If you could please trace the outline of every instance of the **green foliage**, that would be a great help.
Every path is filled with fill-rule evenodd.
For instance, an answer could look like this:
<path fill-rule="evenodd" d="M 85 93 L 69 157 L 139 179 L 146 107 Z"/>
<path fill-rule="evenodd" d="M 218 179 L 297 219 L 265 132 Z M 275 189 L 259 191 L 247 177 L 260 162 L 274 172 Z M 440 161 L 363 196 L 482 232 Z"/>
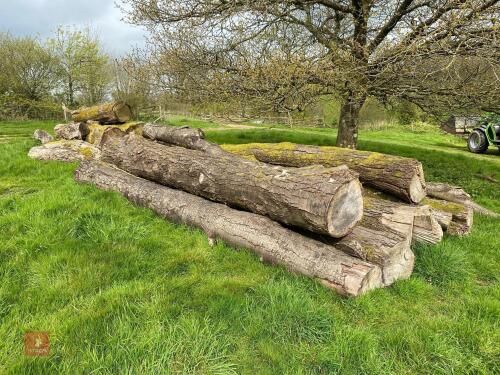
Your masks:
<path fill-rule="evenodd" d="M 47 43 L 49 48 L 58 61 L 57 70 L 59 79 L 62 86 L 62 93 L 65 101 L 68 106 L 73 106 L 78 102 L 85 105 L 91 105 L 102 101 L 110 82 L 110 77 L 108 64 L 109 58 L 102 50 L 99 39 L 91 33 L 89 28 L 83 30 L 59 27 L 56 32 L 54 37 L 49 39 Z"/>
<path fill-rule="evenodd" d="M 257 255 L 218 243 L 211 249 L 203 232 L 167 222 L 146 209 L 139 209 L 117 194 L 73 182 L 74 165 L 29 160 L 26 155 L 33 142 L 29 137 L 35 128 L 52 129 L 54 122 L 0 123 L 0 209 L 0 372 L 8 374 L 73 373 L 273 374 L 493 374 L 499 372 L 500 259 L 499 220 L 476 216 L 472 235 L 464 238 L 445 238 L 441 244 L 430 248 L 418 246 L 415 273 L 410 279 L 352 300 L 341 297 L 314 281 L 259 262 Z M 481 203 L 500 213 L 499 185 L 475 176 L 499 170 L 500 162 L 497 154 L 477 155 L 467 153 L 464 141 L 438 132 L 405 132 L 398 128 L 361 134 L 361 148 L 420 158 L 428 178 L 463 185 Z M 303 143 L 335 144 L 335 133 L 329 129 L 224 129 L 207 131 L 209 138 L 223 143 L 287 140 Z M 31 358 L 23 355 L 23 333 L 30 330 L 50 332 L 52 352 L 48 358 Z"/>
<path fill-rule="evenodd" d="M 34 101 L 49 98 L 50 90 L 54 87 L 56 64 L 56 60 L 49 50 L 42 45 L 38 39 L 30 37 L 15 38 L 8 34 L 0 34 L 0 95 L 8 94 Z"/>
<path fill-rule="evenodd" d="M 37 100 L 28 99 L 18 95 L 12 94 L 0 94 L 0 120 L 15 119 L 19 120 L 22 119 L 57 119 L 62 118 L 63 113 L 60 105 L 56 103 L 51 99 L 49 98 Z"/>

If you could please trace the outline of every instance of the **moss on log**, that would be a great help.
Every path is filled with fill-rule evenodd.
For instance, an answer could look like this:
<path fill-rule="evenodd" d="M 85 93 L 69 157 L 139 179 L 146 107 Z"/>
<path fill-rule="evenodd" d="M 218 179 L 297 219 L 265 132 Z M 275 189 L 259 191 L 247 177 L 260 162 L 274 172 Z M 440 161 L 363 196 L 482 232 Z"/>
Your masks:
<path fill-rule="evenodd" d="M 268 144 L 257 144 L 230 145 L 220 146 L 225 150 L 248 158 L 253 157 L 262 162 L 278 165 L 294 167 L 301 167 L 313 165 L 322 165 L 326 167 L 335 167 L 341 165 L 345 165 L 359 173 L 362 183 L 393 195 L 409 203 L 419 203 L 425 196 L 425 183 L 422 165 L 417 160 L 372 152 L 354 150 L 342 148 L 299 145 L 290 143 Z"/>
<path fill-rule="evenodd" d="M 121 101 L 117 101 L 115 102 L 107 103 L 90 107 L 84 107 L 71 112 L 72 120 L 76 122 L 96 121 L 102 124 L 117 124 L 124 123 L 130 120 L 132 116 L 132 112 L 129 105 Z"/>

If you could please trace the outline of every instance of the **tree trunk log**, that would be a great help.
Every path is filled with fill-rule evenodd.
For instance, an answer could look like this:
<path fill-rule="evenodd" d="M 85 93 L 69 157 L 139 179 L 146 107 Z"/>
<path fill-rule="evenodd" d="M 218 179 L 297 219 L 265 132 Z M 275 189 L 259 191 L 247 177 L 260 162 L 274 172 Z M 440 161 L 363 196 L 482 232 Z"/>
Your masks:
<path fill-rule="evenodd" d="M 204 133 L 201 129 L 195 129 L 187 127 L 175 127 L 149 123 L 144 126 L 143 133 L 144 137 L 149 139 L 190 149 L 202 151 L 214 155 L 220 155 L 225 152 L 217 144 L 206 141 Z"/>
<path fill-rule="evenodd" d="M 434 215 L 432 209 L 428 206 L 415 206 L 415 211 L 416 209 L 413 230 L 413 243 L 420 243 L 432 245 L 441 242 L 443 237 L 443 230 L 440 224 L 437 219 Z"/>
<path fill-rule="evenodd" d="M 361 220 L 363 209 L 361 186 L 356 173 L 351 171 L 346 167 L 331 168 L 317 167 L 288 170 L 278 167 L 274 167 L 261 163 L 255 163 L 233 155 L 212 156 L 203 152 L 175 146 L 164 146 L 133 134 L 125 134 L 116 129 L 107 129 L 101 143 L 102 159 L 113 164 L 135 175 L 203 197 L 270 217 L 283 223 L 304 228 L 314 232 L 340 237 L 345 235 Z"/>
<path fill-rule="evenodd" d="M 102 124 L 117 124 L 124 123 L 130 120 L 132 116 L 132 112 L 129 105 L 121 101 L 107 103 L 91 107 L 85 107 L 71 112 L 72 118 L 74 122 L 96 121 Z"/>
<path fill-rule="evenodd" d="M 462 188 L 443 183 L 432 182 L 427 184 L 428 186 L 428 196 L 434 198 L 441 199 L 447 201 L 465 205 L 471 207 L 473 211 L 481 215 L 498 218 L 500 215 L 497 213 L 487 209 L 474 202 L 471 198 L 469 194 L 465 192 Z"/>
<path fill-rule="evenodd" d="M 33 134 L 33 138 L 39 141 L 43 144 L 53 141 L 53 137 L 48 133 L 45 131 L 37 128 Z"/>
<path fill-rule="evenodd" d="M 120 130 L 125 133 L 130 133 L 132 132 L 138 135 L 142 135 L 144 123 L 142 122 L 131 122 L 119 125 L 101 125 L 97 122 L 93 122 L 86 125 L 88 132 L 88 134 L 85 139 L 88 142 L 98 147 L 99 147 L 103 135 L 106 130 L 110 128 L 116 128 Z"/>
<path fill-rule="evenodd" d="M 62 124 L 56 125 L 54 129 L 57 139 L 74 140 L 84 140 L 88 133 L 88 130 L 86 124 L 82 122 L 72 122 L 74 123 Z"/>
<path fill-rule="evenodd" d="M 381 266 L 384 284 L 389 285 L 399 279 L 406 279 L 412 274 L 414 263 L 414 255 L 411 249 L 415 211 L 413 207 L 364 196 L 364 215 L 362 221 L 344 238 L 332 241 L 336 247 L 351 255 Z"/>
<path fill-rule="evenodd" d="M 452 235 L 463 236 L 470 233 L 473 223 L 473 211 L 472 207 L 463 204 L 432 198 L 424 198 L 423 204 L 430 206 L 435 216 L 448 234 Z M 451 214 L 451 221 L 447 220 Z"/>
<path fill-rule="evenodd" d="M 298 234 L 265 217 L 251 213 L 232 209 L 225 205 L 209 201 L 182 191 L 172 189 L 132 175 L 114 167 L 100 163 L 83 163 L 75 172 L 76 181 L 91 183 L 103 189 L 117 191 L 138 205 L 150 208 L 163 217 L 178 223 L 182 223 L 202 229 L 211 238 L 220 238 L 230 245 L 248 249 L 260 255 L 264 261 L 285 266 L 289 270 L 320 280 L 324 285 L 346 295 L 357 296 L 369 290 L 383 286 L 379 267 L 367 262 L 352 257 L 333 247 Z"/>
<path fill-rule="evenodd" d="M 31 148 L 28 154 L 30 158 L 38 160 L 49 160 L 65 162 L 69 163 L 100 158 L 100 150 L 94 146 L 86 142 L 78 140 L 62 140 L 60 141 L 50 142 L 43 145 Z"/>
<path fill-rule="evenodd" d="M 301 167 L 319 164 L 328 167 L 335 167 L 343 164 L 359 173 L 361 181 L 367 185 L 388 193 L 411 203 L 419 203 L 425 196 L 425 183 L 422 165 L 417 160 L 372 152 L 351 150 L 334 147 L 325 147 L 298 145 L 290 143 L 282 143 L 278 144 L 257 144 L 225 145 L 221 147 L 227 151 L 247 157 L 250 155 L 265 163 L 294 167 Z"/>

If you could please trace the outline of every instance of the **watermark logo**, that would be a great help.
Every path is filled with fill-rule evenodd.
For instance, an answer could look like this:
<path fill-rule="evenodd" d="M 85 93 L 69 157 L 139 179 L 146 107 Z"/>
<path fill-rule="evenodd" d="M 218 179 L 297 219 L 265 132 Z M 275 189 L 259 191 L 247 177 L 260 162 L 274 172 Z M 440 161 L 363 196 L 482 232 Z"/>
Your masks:
<path fill-rule="evenodd" d="M 48 332 L 26 332 L 24 338 L 24 354 L 28 356 L 48 356 L 50 351 L 50 343 L 49 336 Z"/>

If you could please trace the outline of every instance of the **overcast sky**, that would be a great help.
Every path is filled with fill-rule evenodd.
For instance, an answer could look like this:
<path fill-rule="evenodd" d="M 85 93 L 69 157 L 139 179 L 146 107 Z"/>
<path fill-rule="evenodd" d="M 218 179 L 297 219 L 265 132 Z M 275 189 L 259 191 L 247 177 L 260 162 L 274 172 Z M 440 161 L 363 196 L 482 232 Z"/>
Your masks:
<path fill-rule="evenodd" d="M 115 0 L 0 0 L 0 32 L 8 31 L 15 36 L 38 35 L 43 38 L 47 37 L 60 25 L 69 25 L 81 27 L 89 26 L 98 33 L 107 51 L 115 56 L 122 55 L 136 45 L 141 46 L 144 42 L 144 31 L 139 28 L 129 25 L 122 21 L 122 14 L 114 5 Z"/>

